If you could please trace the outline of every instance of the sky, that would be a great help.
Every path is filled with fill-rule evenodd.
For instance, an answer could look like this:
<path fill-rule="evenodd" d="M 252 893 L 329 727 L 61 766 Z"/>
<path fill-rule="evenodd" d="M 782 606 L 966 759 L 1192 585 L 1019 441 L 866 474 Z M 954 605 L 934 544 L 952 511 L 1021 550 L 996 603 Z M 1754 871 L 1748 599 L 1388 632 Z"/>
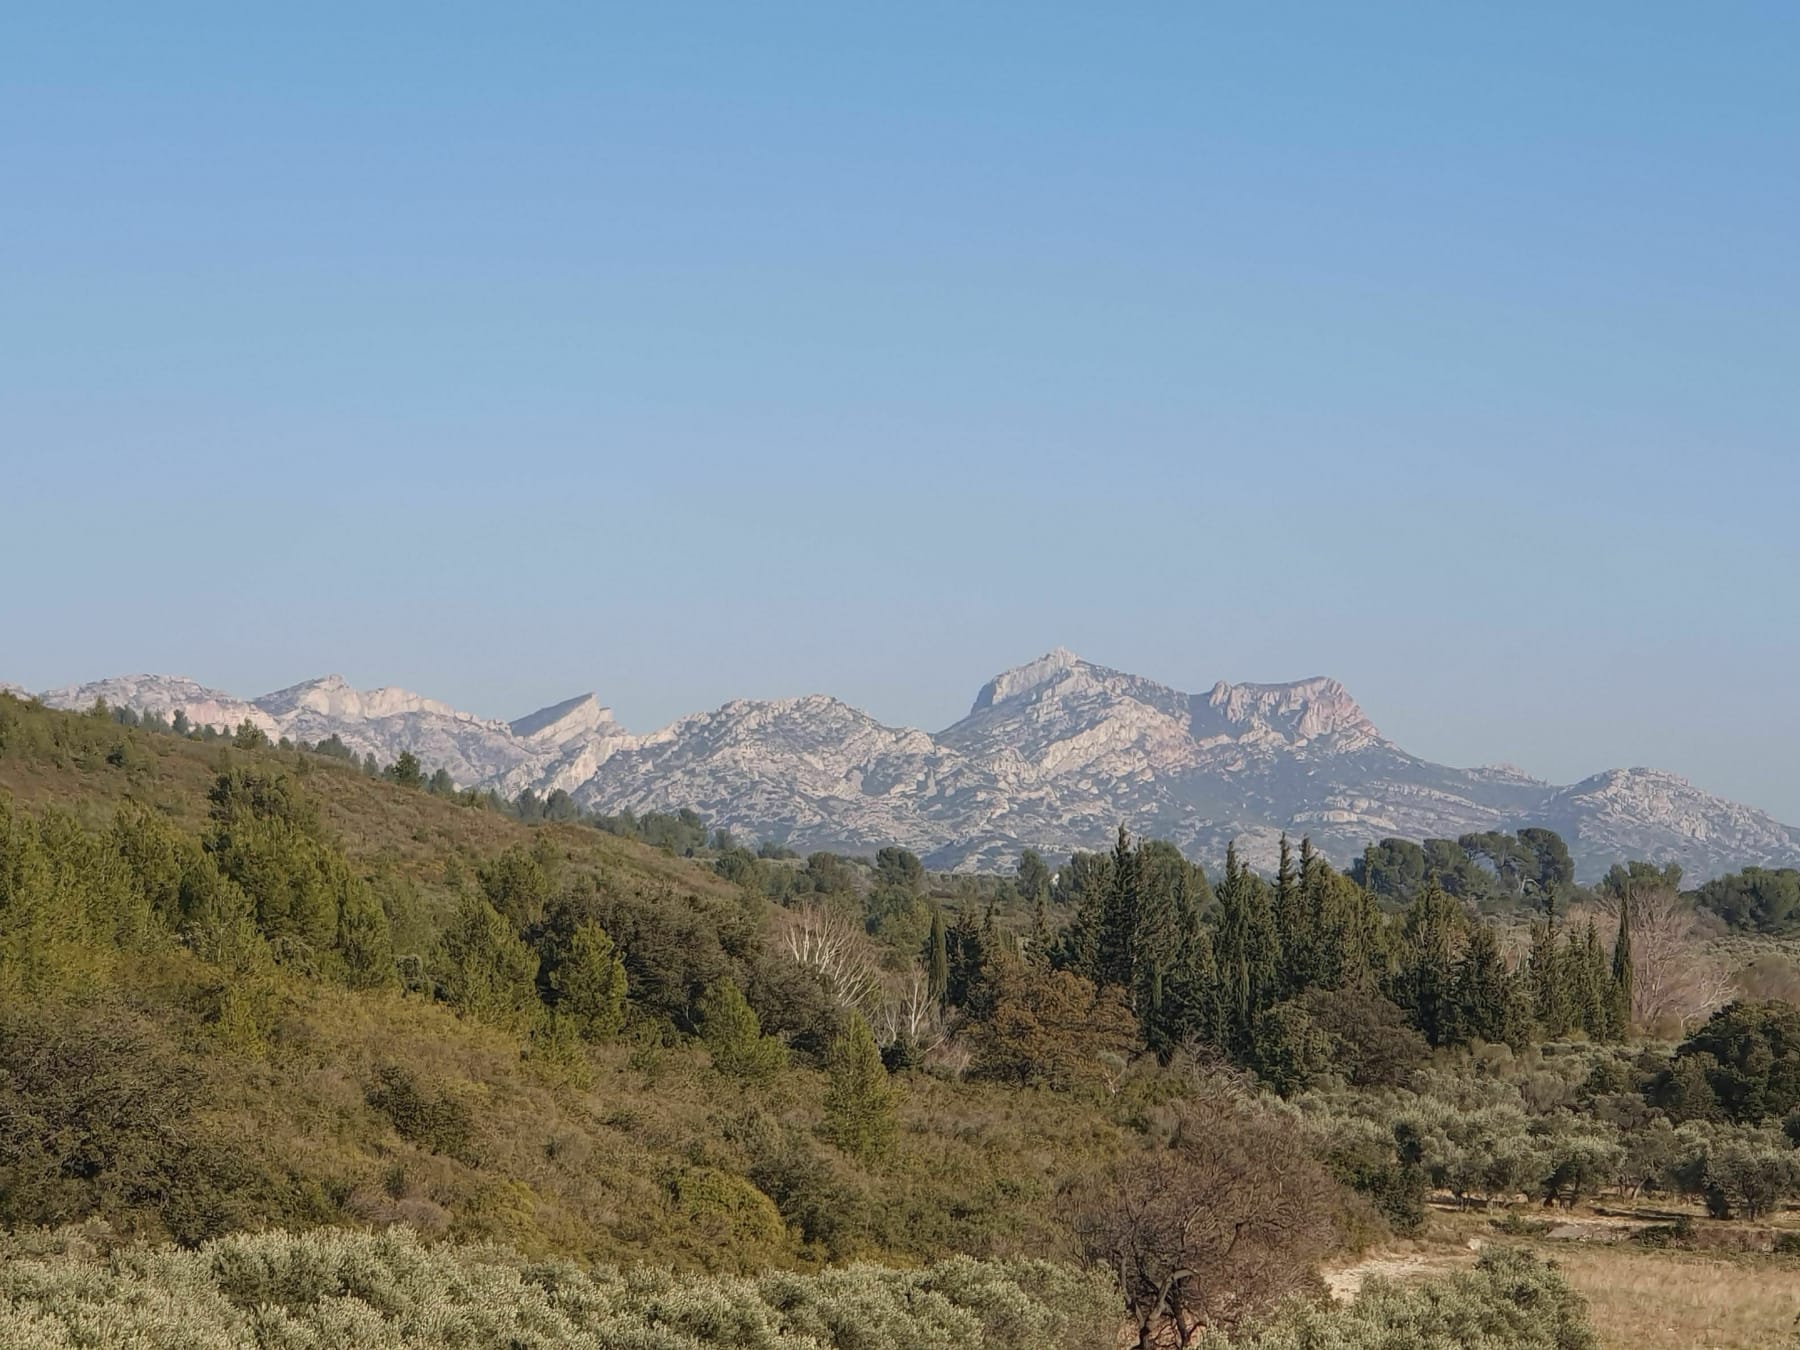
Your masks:
<path fill-rule="evenodd" d="M 178 672 L 247 696 L 331 671 L 506 717 L 591 689 L 640 731 L 732 698 L 832 692 L 897 725 L 946 726 L 991 675 L 1056 646 L 1182 687 L 1334 674 L 1402 746 L 1450 764 L 1509 761 L 1561 782 L 1617 765 L 1654 764 L 1800 823 L 1800 7 L 1789 4 L 938 4 L 12 6 L 0 14 L 0 677 L 36 689 L 134 671 Z"/>

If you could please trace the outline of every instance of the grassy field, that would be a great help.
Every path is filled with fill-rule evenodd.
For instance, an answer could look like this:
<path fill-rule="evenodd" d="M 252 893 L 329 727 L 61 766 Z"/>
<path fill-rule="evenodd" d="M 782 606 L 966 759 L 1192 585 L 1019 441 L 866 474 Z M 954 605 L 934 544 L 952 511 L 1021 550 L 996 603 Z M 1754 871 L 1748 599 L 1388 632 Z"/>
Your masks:
<path fill-rule="evenodd" d="M 1524 1244 L 1556 1265 L 1588 1302 L 1603 1350 L 1785 1350 L 1800 1327 L 1800 1258 L 1754 1254 L 1716 1254 L 1668 1249 L 1647 1249 L 1626 1241 L 1607 1243 L 1534 1238 Z M 1328 1285 L 1339 1299 L 1352 1298 L 1371 1277 L 1410 1284 L 1474 1265 L 1477 1247 L 1521 1241 L 1495 1234 L 1490 1216 L 1439 1211 L 1420 1240 L 1369 1253 L 1356 1262 L 1327 1272 Z"/>
<path fill-rule="evenodd" d="M 1640 1251 L 1621 1246 L 1591 1247 L 1575 1244 L 1542 1243 L 1539 1248 L 1555 1259 L 1571 1283 L 1588 1299 L 1605 1350 L 1768 1350 L 1786 1345 L 1800 1315 L 1800 1261 L 1765 1257 L 1722 1258 L 1671 1251 Z"/>

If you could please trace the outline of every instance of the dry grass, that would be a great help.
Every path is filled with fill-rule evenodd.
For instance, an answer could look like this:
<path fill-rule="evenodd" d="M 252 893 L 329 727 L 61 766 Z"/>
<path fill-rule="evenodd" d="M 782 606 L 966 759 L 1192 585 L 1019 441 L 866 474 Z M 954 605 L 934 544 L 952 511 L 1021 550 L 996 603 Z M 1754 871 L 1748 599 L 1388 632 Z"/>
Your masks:
<path fill-rule="evenodd" d="M 1668 1251 L 1655 1252 L 1545 1244 L 1574 1286 L 1589 1300 L 1595 1325 L 1605 1350 L 1774 1350 L 1787 1344 L 1800 1310 L 1800 1266 L 1791 1261 L 1769 1258 L 1722 1259 Z"/>

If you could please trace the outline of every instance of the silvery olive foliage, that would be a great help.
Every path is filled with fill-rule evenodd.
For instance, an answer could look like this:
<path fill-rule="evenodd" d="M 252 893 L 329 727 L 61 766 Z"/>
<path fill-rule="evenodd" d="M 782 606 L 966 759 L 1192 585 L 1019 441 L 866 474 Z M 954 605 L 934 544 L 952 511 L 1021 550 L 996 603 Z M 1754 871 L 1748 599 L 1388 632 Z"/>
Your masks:
<path fill-rule="evenodd" d="M 561 1261 L 534 1261 L 504 1248 L 428 1246 L 406 1228 L 375 1233 L 335 1230 L 231 1236 L 191 1250 L 139 1246 L 100 1256 L 73 1229 L 0 1238 L 0 1344 L 12 1350 L 471 1350 L 831 1350 L 1077 1349 L 1106 1343 L 1116 1318 L 1114 1293 L 1106 1277 L 1036 1260 L 981 1261 L 961 1256 L 915 1271 L 856 1264 L 808 1275 L 782 1272 L 751 1277 L 681 1274 L 655 1269 L 587 1269 Z"/>

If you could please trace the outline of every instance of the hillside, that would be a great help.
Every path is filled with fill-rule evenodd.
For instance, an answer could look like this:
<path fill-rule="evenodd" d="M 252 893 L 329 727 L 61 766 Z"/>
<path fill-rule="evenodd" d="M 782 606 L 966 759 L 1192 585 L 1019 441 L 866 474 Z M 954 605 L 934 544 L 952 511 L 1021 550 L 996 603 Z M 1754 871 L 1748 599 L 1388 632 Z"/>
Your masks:
<path fill-rule="evenodd" d="M 1280 834 L 1304 835 L 1340 866 L 1386 836 L 1417 840 L 1533 826 L 1553 828 L 1568 841 L 1581 879 L 1593 880 L 1621 858 L 1680 863 L 1691 882 L 1747 867 L 1800 863 L 1800 831 L 1657 770 L 1621 767 L 1563 788 L 1506 768 L 1457 769 L 1429 762 L 1387 740 L 1339 682 L 1321 677 L 1284 684 L 1217 684 L 1201 695 L 1093 664 L 1060 649 L 988 681 L 963 719 L 938 733 L 886 726 L 845 702 L 822 695 L 771 701 L 734 701 L 642 736 L 626 731 L 592 695 L 574 698 L 508 723 L 481 719 L 404 690 L 355 691 L 334 675 L 248 701 L 176 677 L 130 676 L 46 692 L 50 706 L 80 710 L 103 698 L 109 705 L 231 729 L 248 720 L 272 738 L 316 742 L 334 735 L 354 753 L 389 763 L 404 749 L 463 786 L 493 787 L 504 795 L 561 791 L 600 814 L 690 808 L 748 838 L 860 852 L 899 843 L 942 869 L 1009 868 L 1026 846 L 1050 853 L 1104 846 L 1121 819 L 1168 839 L 1216 869 L 1232 839 L 1255 866 L 1272 867 Z"/>
<path fill-rule="evenodd" d="M 1505 931 L 1431 885 L 1395 914 L 1305 847 L 1268 881 L 1234 864 L 1212 883 L 1164 841 L 1126 839 L 1066 870 L 1057 920 L 1044 913 L 1048 869 L 1022 870 L 1024 933 L 982 917 L 970 885 L 944 910 L 916 856 L 888 848 L 868 868 L 715 848 L 711 867 L 579 824 L 521 824 L 477 794 L 443 796 L 317 753 L 158 732 L 0 696 L 0 1320 L 47 1347 L 269 1347 L 340 1338 L 428 1350 L 454 1344 L 727 1346 L 1097 1345 L 1124 1310 L 1146 1345 L 1203 1325 L 1209 1349 L 1288 1344 L 1324 1329 L 1353 1338 L 1496 1327 L 1495 1350 L 1591 1346 L 1583 1301 L 1534 1255 L 1503 1249 L 1419 1292 L 1374 1288 L 1344 1308 L 1318 1304 L 1321 1266 L 1436 1232 L 1431 1206 L 1654 1202 L 1646 1231 L 1673 1213 L 1761 1251 L 1792 1242 L 1800 1155 L 1779 1122 L 1800 1113 L 1800 1014 L 1784 1003 L 1645 1003 L 1588 922 L 1534 927 L 1523 959 L 1504 958 Z M 1700 950 L 1641 946 L 1644 981 Z M 1692 1038 L 1679 1048 L 1625 1039 L 1669 1018 Z M 1510 1212 L 1500 1234 L 1538 1233 Z"/>

